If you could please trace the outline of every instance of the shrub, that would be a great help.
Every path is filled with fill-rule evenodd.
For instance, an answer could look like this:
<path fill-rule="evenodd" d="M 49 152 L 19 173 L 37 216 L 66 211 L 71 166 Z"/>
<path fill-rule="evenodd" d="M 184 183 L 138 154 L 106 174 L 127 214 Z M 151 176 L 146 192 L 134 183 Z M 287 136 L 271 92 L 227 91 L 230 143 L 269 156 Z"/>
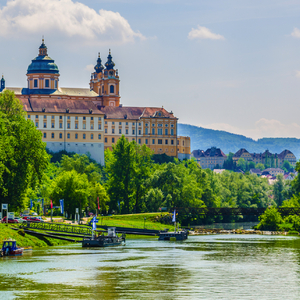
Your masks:
<path fill-rule="evenodd" d="M 271 208 L 267 208 L 264 214 L 262 214 L 259 218 L 260 222 L 257 226 L 257 229 L 262 230 L 274 230 L 274 231 L 279 229 L 279 225 L 284 222 L 281 216 L 281 215 L 275 207 L 269 207 Z"/>

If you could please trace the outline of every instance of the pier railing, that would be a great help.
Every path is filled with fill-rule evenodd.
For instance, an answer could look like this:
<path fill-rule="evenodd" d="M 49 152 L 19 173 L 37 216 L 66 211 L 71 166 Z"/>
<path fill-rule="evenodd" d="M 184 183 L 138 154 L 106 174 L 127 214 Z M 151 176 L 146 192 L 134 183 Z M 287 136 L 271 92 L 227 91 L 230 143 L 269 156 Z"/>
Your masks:
<path fill-rule="evenodd" d="M 90 236 L 92 233 L 92 229 L 91 227 L 79 226 L 63 224 L 50 223 L 46 222 L 28 222 L 28 220 L 25 224 L 25 222 L 20 224 L 20 227 L 28 229 L 45 230 L 49 231 L 62 232 L 76 234 L 85 235 Z"/>

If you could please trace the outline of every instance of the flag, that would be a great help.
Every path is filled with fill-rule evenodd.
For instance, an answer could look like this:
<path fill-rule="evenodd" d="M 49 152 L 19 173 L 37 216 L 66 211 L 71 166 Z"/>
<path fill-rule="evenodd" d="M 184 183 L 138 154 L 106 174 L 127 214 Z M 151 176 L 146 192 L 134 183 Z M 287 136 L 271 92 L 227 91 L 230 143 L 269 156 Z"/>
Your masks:
<path fill-rule="evenodd" d="M 31 198 L 30 200 L 30 210 L 32 210 L 33 204 L 33 202 Z"/>
<path fill-rule="evenodd" d="M 95 216 L 94 216 L 92 220 L 92 230 L 96 230 L 96 226 L 97 220 Z"/>
<path fill-rule="evenodd" d="M 64 212 L 64 199 L 60 199 L 59 202 L 60 200 L 60 204 L 61 214 L 65 213 Z"/>
<path fill-rule="evenodd" d="M 98 209 L 99 210 L 100 210 L 99 201 L 99 197 L 97 197 Z"/>
<path fill-rule="evenodd" d="M 176 222 L 176 210 L 174 210 L 172 221 L 172 222 Z"/>
<path fill-rule="evenodd" d="M 50 206 L 52 210 L 53 208 L 53 204 L 51 199 L 50 201 Z"/>

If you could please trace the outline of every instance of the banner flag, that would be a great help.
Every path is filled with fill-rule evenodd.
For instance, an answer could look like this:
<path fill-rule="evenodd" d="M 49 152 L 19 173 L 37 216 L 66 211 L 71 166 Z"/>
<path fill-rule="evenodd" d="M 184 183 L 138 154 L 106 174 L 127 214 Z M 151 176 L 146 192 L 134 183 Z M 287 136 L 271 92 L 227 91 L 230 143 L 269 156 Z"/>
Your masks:
<path fill-rule="evenodd" d="M 97 197 L 98 209 L 99 210 L 100 210 L 99 201 L 99 197 Z"/>
<path fill-rule="evenodd" d="M 33 204 L 33 202 L 31 198 L 30 200 L 30 210 L 32 210 Z"/>
<path fill-rule="evenodd" d="M 52 210 L 53 208 L 53 204 L 51 199 L 50 201 L 50 206 Z"/>
<path fill-rule="evenodd" d="M 176 222 L 176 210 L 174 210 L 172 221 L 172 222 Z"/>
<path fill-rule="evenodd" d="M 60 204 L 61 214 L 65 213 L 64 212 L 64 199 L 60 199 L 59 202 L 60 200 Z"/>
<path fill-rule="evenodd" d="M 96 225 L 97 221 L 96 216 L 94 216 L 92 222 L 92 230 L 96 230 Z"/>

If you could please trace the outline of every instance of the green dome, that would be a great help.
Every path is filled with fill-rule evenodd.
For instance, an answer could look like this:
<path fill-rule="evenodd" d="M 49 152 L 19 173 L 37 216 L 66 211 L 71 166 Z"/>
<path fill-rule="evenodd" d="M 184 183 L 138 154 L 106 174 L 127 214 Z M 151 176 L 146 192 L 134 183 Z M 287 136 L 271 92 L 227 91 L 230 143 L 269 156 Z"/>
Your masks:
<path fill-rule="evenodd" d="M 38 73 L 43 73 L 58 74 L 59 72 L 57 65 L 54 62 L 54 60 L 47 56 L 39 56 L 34 59 L 33 59 L 31 64 L 29 65 L 27 70 L 27 74 Z"/>
<path fill-rule="evenodd" d="M 47 55 L 47 48 L 45 44 L 44 45 L 44 40 L 42 40 L 42 44 L 39 48 L 39 54 L 36 58 L 32 60 L 32 63 L 28 66 L 27 73 L 27 74 L 38 73 L 43 73 L 58 74 L 59 72 L 57 65 L 53 62 L 55 61 Z"/>

